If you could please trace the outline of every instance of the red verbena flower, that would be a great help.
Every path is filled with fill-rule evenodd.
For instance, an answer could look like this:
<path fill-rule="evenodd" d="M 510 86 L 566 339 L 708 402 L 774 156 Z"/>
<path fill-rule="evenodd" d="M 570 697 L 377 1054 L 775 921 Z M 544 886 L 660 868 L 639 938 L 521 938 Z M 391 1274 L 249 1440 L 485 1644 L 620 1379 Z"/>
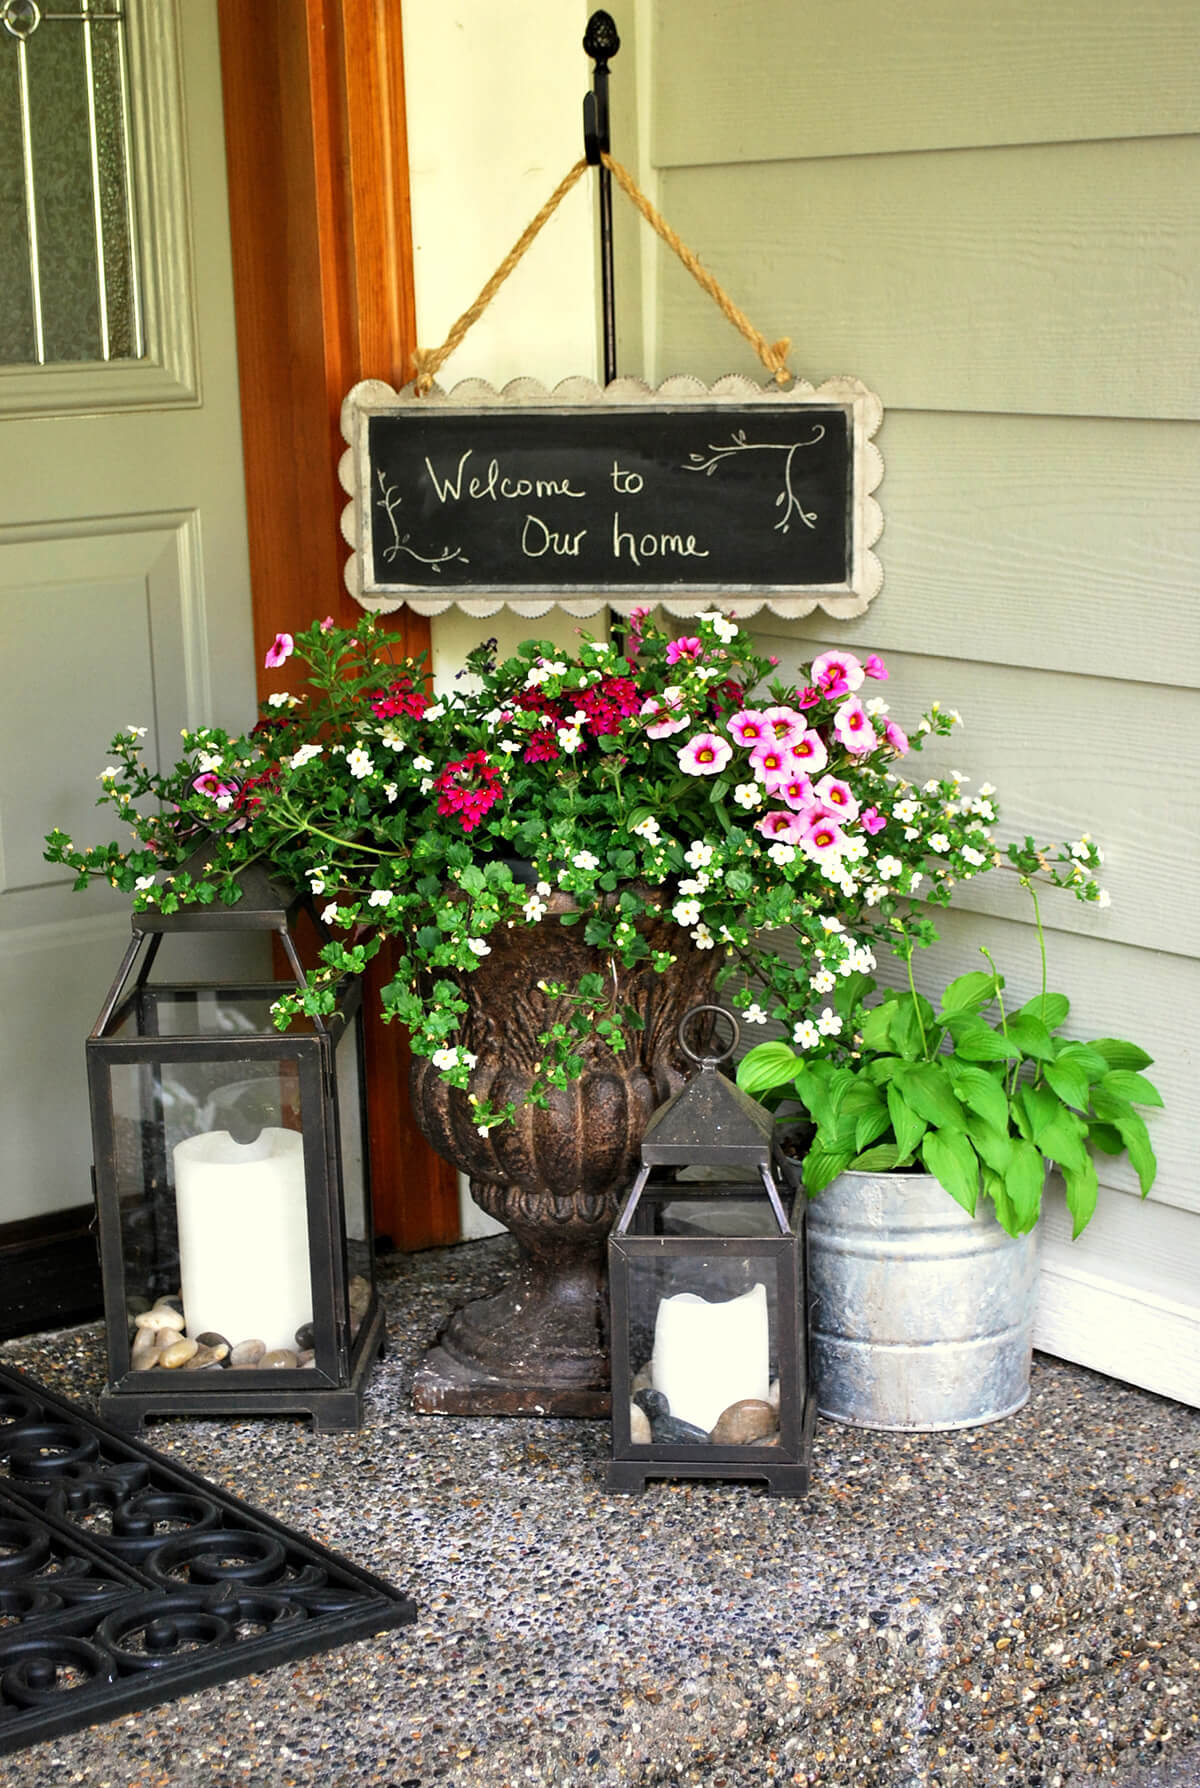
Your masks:
<path fill-rule="evenodd" d="M 493 806 L 503 799 L 499 768 L 489 763 L 484 752 L 476 751 L 459 760 L 452 761 L 436 778 L 434 786 L 438 793 L 437 811 L 442 816 L 456 815 L 465 832 L 473 830 Z"/>
<path fill-rule="evenodd" d="M 369 698 L 369 705 L 377 718 L 386 719 L 405 715 L 415 718 L 420 718 L 428 705 L 428 698 L 414 686 L 410 678 L 404 678 L 392 683 L 386 691 L 376 693 Z"/>

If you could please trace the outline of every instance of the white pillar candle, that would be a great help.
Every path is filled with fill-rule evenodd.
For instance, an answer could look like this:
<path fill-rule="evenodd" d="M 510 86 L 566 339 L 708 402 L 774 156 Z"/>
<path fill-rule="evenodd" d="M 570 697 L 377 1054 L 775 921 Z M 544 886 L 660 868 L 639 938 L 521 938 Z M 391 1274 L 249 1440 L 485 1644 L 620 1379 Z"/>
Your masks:
<path fill-rule="evenodd" d="M 239 1144 L 225 1131 L 204 1132 L 177 1144 L 173 1150 L 183 1306 L 189 1337 L 216 1331 L 233 1345 L 245 1339 L 261 1339 L 268 1348 L 295 1348 L 295 1331 L 313 1317 L 302 1135 L 291 1130 L 268 1126 L 253 1143 Z"/>
<path fill-rule="evenodd" d="M 709 1432 L 725 1408 L 746 1398 L 767 1400 L 770 1386 L 769 1325 L 765 1284 L 757 1283 L 741 1296 L 724 1302 L 711 1302 L 689 1291 L 662 1300 L 658 1307 L 651 1367 L 652 1386 L 667 1397 L 671 1415 Z"/>

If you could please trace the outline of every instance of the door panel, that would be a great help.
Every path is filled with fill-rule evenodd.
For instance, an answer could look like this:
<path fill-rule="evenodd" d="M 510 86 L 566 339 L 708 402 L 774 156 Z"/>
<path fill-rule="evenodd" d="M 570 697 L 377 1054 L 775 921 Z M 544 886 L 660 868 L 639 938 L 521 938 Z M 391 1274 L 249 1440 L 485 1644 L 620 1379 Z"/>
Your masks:
<path fill-rule="evenodd" d="M 0 1009 L 7 1015 L 0 1084 L 0 1224 L 86 1203 L 90 1198 L 90 1147 L 83 1046 L 128 936 L 128 898 L 103 887 L 72 893 L 70 878 L 42 861 L 42 836 L 58 824 L 82 844 L 122 836 L 117 815 L 94 806 L 110 737 L 125 725 L 145 726 L 150 761 L 175 761 L 181 728 L 213 722 L 242 728 L 254 710 L 254 672 L 215 0 L 126 0 L 130 20 L 129 103 L 139 182 L 137 211 L 145 274 L 146 353 L 143 359 L 0 368 L 0 453 L 5 470 L 0 517 Z"/>

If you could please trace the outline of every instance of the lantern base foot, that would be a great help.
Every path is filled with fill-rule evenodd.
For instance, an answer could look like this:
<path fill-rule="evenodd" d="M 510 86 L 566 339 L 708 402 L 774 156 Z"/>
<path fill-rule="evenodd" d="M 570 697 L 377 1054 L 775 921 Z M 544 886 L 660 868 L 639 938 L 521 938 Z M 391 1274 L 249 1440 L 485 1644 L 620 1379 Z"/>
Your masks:
<path fill-rule="evenodd" d="M 781 1496 L 806 1496 L 810 1487 L 811 1469 L 809 1463 L 741 1467 L 726 1463 L 715 1465 L 660 1461 L 639 1462 L 617 1461 L 609 1464 L 606 1487 L 619 1493 L 641 1493 L 651 1479 L 702 1479 L 718 1481 L 762 1481 L 769 1494 Z"/>
<path fill-rule="evenodd" d="M 429 1350 L 414 1377 L 413 1406 L 419 1413 L 461 1415 L 536 1416 L 549 1418 L 608 1420 L 612 1404 L 608 1388 L 539 1384 L 535 1378 L 517 1383 L 504 1380 L 456 1359 L 438 1344 Z"/>

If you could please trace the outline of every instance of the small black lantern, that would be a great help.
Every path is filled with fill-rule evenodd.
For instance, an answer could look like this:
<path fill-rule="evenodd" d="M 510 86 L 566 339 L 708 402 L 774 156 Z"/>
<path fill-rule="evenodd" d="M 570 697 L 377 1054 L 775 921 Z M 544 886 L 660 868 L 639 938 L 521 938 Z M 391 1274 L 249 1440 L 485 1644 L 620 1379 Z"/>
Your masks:
<path fill-rule="evenodd" d="M 701 1070 L 649 1119 L 641 1150 L 642 1166 L 609 1240 L 612 1382 L 612 1489 L 640 1490 L 649 1477 L 762 1479 L 774 1494 L 804 1495 L 808 1490 L 816 1401 L 808 1377 L 804 1200 L 797 1171 L 778 1148 L 774 1118 L 718 1070 L 737 1045 L 738 1026 L 724 1008 L 701 1006 L 688 1013 L 679 1028 L 680 1044 Z M 685 1037 L 692 1019 L 712 1011 L 729 1019 L 734 1036 L 727 1048 L 698 1056 Z"/>
<path fill-rule="evenodd" d="M 87 1045 L 95 1184 L 108 1347 L 108 1382 L 99 1402 L 104 1417 L 135 1432 L 147 1414 L 297 1413 L 310 1415 L 317 1430 L 360 1427 L 364 1383 L 385 1336 L 376 1283 L 367 1154 L 360 981 L 350 976 L 339 986 L 332 1014 L 297 1020 L 283 1033 L 271 1022 L 272 1003 L 305 982 L 291 928 L 302 901 L 253 866 L 238 876 L 243 895 L 237 905 L 135 913 L 132 940 Z M 149 978 L 165 934 L 220 933 L 276 937 L 293 980 L 161 981 Z"/>

